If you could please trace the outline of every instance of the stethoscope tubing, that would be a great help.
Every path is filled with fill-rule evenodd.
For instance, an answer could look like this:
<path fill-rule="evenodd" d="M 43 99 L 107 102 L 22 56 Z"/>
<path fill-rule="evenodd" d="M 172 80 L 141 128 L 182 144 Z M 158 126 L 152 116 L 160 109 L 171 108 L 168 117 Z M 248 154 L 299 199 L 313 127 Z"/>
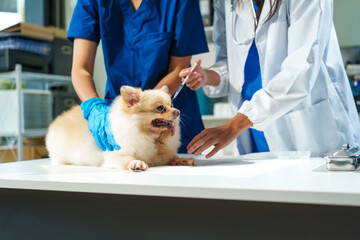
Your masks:
<path fill-rule="evenodd" d="M 239 42 L 236 37 L 236 30 L 234 24 L 234 17 L 235 7 L 234 0 L 231 0 L 230 4 L 230 8 L 232 25 L 232 34 L 233 42 L 237 45 L 245 45 L 250 43 L 255 38 L 256 34 L 256 30 L 258 25 L 258 21 L 253 0 L 249 0 L 251 4 L 253 16 L 254 22 L 254 38 L 250 39 L 247 39 L 243 41 Z M 236 16 L 236 13 L 235 14 Z"/>

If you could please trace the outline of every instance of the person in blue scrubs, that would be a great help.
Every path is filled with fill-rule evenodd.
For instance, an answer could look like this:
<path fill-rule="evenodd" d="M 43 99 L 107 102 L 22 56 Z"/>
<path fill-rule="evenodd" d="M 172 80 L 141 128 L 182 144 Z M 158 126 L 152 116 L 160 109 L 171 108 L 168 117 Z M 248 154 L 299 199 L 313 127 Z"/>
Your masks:
<path fill-rule="evenodd" d="M 174 94 L 182 82 L 178 75 L 181 69 L 189 66 L 192 55 L 203 53 L 208 51 L 206 39 L 198 1 L 192 0 L 78 0 L 73 14 L 68 33 L 68 39 L 74 42 L 74 50 L 72 76 L 72 81 L 75 89 L 82 102 L 81 106 L 84 116 L 88 120 L 89 128 L 98 144 L 104 150 L 111 150 L 119 148 L 114 141 L 107 118 L 108 107 L 114 98 L 119 95 L 121 86 L 126 85 L 147 89 L 160 88 L 164 85 L 168 85 L 170 93 Z M 185 87 L 172 104 L 181 111 L 181 134 L 182 144 L 179 152 L 185 153 L 187 144 L 204 129 L 201 117 L 196 93 Z M 100 99 L 96 92 L 93 78 L 94 62 L 97 45 L 101 39 L 102 43 L 107 79 L 104 100 Z"/>

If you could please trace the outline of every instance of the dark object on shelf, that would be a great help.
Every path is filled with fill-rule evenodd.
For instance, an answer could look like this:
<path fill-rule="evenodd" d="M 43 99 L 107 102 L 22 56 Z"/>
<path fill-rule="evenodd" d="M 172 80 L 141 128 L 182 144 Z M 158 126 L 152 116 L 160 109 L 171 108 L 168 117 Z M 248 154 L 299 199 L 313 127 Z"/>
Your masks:
<path fill-rule="evenodd" d="M 16 63 L 22 64 L 24 71 L 48 73 L 59 75 L 64 75 L 71 76 L 73 45 L 69 40 L 63 38 L 63 36 L 66 32 L 54 27 L 48 27 L 50 33 L 54 31 L 54 37 L 52 41 L 48 41 L 43 39 L 28 36 L 17 33 L 0 33 L 0 51 L 5 50 L 3 55 L 0 56 L 7 58 L 1 58 L 2 61 L 0 67 L 0 71 L 9 71 L 13 70 Z"/>
<path fill-rule="evenodd" d="M 35 53 L 48 56 L 50 54 L 51 50 L 51 42 L 47 40 L 42 39 L 20 34 L 21 33 L 0 33 L 0 50 L 6 49 L 19 50 Z"/>
<path fill-rule="evenodd" d="M 28 37 L 33 38 L 39 40 L 51 41 L 55 38 L 53 32 L 45 27 L 33 24 L 23 22 L 19 22 L 0 31 L 2 35 L 3 34 L 7 34 L 16 35 L 24 37 Z"/>
<path fill-rule="evenodd" d="M 1 50 L 0 51 L 0 71 L 11 71 L 15 69 L 15 65 L 19 63 L 20 64 L 22 64 L 23 70 L 24 71 L 39 72 L 44 73 L 48 73 L 48 57 L 45 55 L 30 52 L 21 50 L 5 49 Z"/>
<path fill-rule="evenodd" d="M 51 51 L 51 42 L 43 39 L 27 36 L 23 35 L 19 33 L 0 33 L 0 71 L 12 71 L 18 63 L 23 65 L 23 70 L 26 71 L 48 73 L 48 64 L 49 58 Z"/>
<path fill-rule="evenodd" d="M 52 53 L 50 59 L 49 65 L 49 69 L 50 73 L 60 75 L 65 75 L 70 76 L 71 74 L 72 61 L 73 45 L 70 41 L 64 39 L 56 38 L 55 38 L 52 43 Z"/>
<path fill-rule="evenodd" d="M 56 89 L 52 89 L 53 99 L 53 117 L 54 119 L 63 112 L 70 109 L 71 108 L 75 105 L 77 105 L 81 103 L 80 99 L 78 97 L 75 92 L 71 91 L 69 91 L 65 88 L 58 88 Z"/>
<path fill-rule="evenodd" d="M 360 112 L 360 94 L 355 96 L 354 95 L 355 102 L 358 112 Z"/>
<path fill-rule="evenodd" d="M 349 80 L 349 81 L 354 98 L 355 102 L 358 112 L 360 112 L 360 64 L 353 64 L 351 63 L 346 65 L 346 70 Z"/>

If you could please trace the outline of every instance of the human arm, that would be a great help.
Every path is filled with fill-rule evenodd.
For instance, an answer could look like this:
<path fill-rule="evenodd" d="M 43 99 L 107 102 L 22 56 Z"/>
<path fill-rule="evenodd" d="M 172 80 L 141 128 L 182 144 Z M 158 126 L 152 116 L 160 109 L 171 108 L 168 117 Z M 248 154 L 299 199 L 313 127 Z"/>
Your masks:
<path fill-rule="evenodd" d="M 298 0 L 296 1 L 288 1 L 282 3 L 282 15 L 285 18 L 270 23 L 268 36 L 268 42 L 274 41 L 278 42 L 286 38 L 287 42 L 283 48 L 279 46 L 276 50 L 278 56 L 284 56 L 283 60 L 271 61 L 274 62 L 272 69 L 278 69 L 276 73 L 269 79 L 262 89 L 256 92 L 250 101 L 245 101 L 238 112 L 245 114 L 254 124 L 253 128 L 262 131 L 266 129 L 272 122 L 292 110 L 308 96 L 316 82 L 320 68 L 322 64 L 322 60 L 327 44 L 329 40 L 332 27 L 332 1 L 326 0 L 316 0 L 312 1 Z M 282 31 L 273 32 L 280 28 Z"/>
<path fill-rule="evenodd" d="M 206 95 L 213 98 L 226 96 L 228 94 L 229 78 L 228 67 L 227 44 L 226 32 L 225 9 L 225 0 L 215 0 L 214 3 L 213 41 L 216 48 L 216 53 L 215 64 L 211 66 L 208 70 L 205 70 L 209 79 L 212 79 L 216 82 L 210 82 L 203 85 L 203 90 Z"/>
<path fill-rule="evenodd" d="M 173 95 L 177 90 L 184 80 L 186 76 L 190 73 L 191 68 L 186 67 L 190 64 L 191 57 L 176 57 L 172 56 L 170 59 L 168 74 L 156 85 L 155 89 L 160 89 L 162 86 L 167 85 L 169 89 L 170 94 Z M 197 65 L 187 81 L 186 86 L 195 91 L 205 84 L 213 86 L 217 86 L 220 82 L 220 78 L 216 71 L 204 69 L 200 66 L 201 64 L 201 60 L 196 60 Z"/>
<path fill-rule="evenodd" d="M 201 66 L 201 60 L 199 59 L 194 63 L 197 64 L 197 65 L 189 77 L 186 83 L 186 86 L 195 91 L 196 90 L 205 85 L 214 86 L 218 86 L 220 82 L 220 77 L 218 73 L 213 70 L 207 69 L 203 69 Z M 187 76 L 189 74 L 190 74 L 192 68 L 184 68 L 186 69 L 182 69 L 179 73 L 179 77 L 181 78 L 181 82 L 183 82 Z"/>
<path fill-rule="evenodd" d="M 190 89 L 195 90 L 200 89 L 198 88 L 203 87 L 204 92 L 207 96 L 212 97 L 220 97 L 224 96 L 228 94 L 228 77 L 227 54 L 226 34 L 225 23 L 225 5 L 224 0 L 218 0 L 214 2 L 214 24 L 213 39 L 216 46 L 216 63 L 208 69 L 203 69 L 201 66 L 201 61 L 199 60 L 196 61 L 198 65 L 190 76 L 186 84 Z M 186 76 L 190 73 L 190 68 L 186 68 L 181 70 L 179 74 L 183 81 Z"/>
<path fill-rule="evenodd" d="M 75 7 L 67 35 L 68 39 L 74 43 L 73 50 L 72 83 L 78 95 L 82 102 L 80 106 L 83 112 L 83 116 L 88 122 L 88 126 L 98 145 L 103 150 L 107 149 L 111 150 L 120 148 L 116 144 L 112 135 L 107 115 L 109 108 L 105 101 L 99 98 L 95 88 L 95 84 L 93 78 L 94 64 L 97 46 L 100 40 L 100 35 L 98 3 L 94 0 L 78 0 Z"/>
<path fill-rule="evenodd" d="M 226 123 L 218 127 L 210 128 L 204 130 L 199 134 L 189 143 L 188 147 L 188 153 L 198 155 L 213 145 L 214 147 L 211 152 L 206 155 L 206 158 L 209 158 L 216 154 L 218 151 L 225 147 L 229 144 L 243 131 L 251 127 L 252 125 L 251 121 L 244 115 L 239 113 L 231 119 Z"/>
<path fill-rule="evenodd" d="M 179 7 L 176 13 L 176 19 L 173 30 L 168 70 L 168 74 L 160 81 L 156 88 L 159 88 L 166 84 L 169 88 L 171 94 L 174 94 L 182 83 L 181 79 L 179 75 L 180 70 L 189 67 L 192 54 L 193 55 L 203 53 L 208 51 L 206 37 L 199 7 L 199 2 L 191 0 L 184 0 L 179 2 Z"/>
<path fill-rule="evenodd" d="M 77 94 L 82 102 L 83 102 L 93 97 L 99 97 L 97 93 L 95 88 L 95 84 L 93 78 L 94 65 L 97 46 L 97 43 L 89 40 L 78 38 L 74 38 L 73 55 L 73 62 L 71 75 L 72 79 L 72 83 Z"/>
<path fill-rule="evenodd" d="M 95 88 L 93 77 L 94 66 L 96 51 L 100 38 L 100 32 L 98 10 L 98 5 L 95 0 L 78 0 L 75 7 L 69 28 L 67 38 L 73 42 L 73 58 L 72 71 L 71 73 L 73 86 L 81 101 L 84 101 L 92 97 L 98 97 Z"/>
<path fill-rule="evenodd" d="M 83 112 L 84 118 L 88 120 L 88 127 L 92 134 L 98 145 L 103 151 L 107 150 L 111 151 L 115 149 L 119 150 L 119 146 L 116 143 L 113 136 L 108 118 L 109 106 L 100 98 L 96 92 L 95 85 L 93 78 L 94 63 L 97 47 L 97 43 L 92 41 L 78 38 L 74 38 L 74 47 L 72 73 L 72 81 L 74 88 L 82 102 L 80 106 Z"/>
<path fill-rule="evenodd" d="M 155 89 L 160 89 L 162 86 L 167 85 L 169 89 L 170 94 L 173 95 L 181 84 L 181 81 L 179 75 L 180 70 L 190 65 L 191 56 L 180 57 L 172 56 L 171 55 L 169 63 L 168 72 L 166 76 L 162 79 L 160 81 L 155 87 Z"/>
<path fill-rule="evenodd" d="M 240 108 L 239 113 L 247 116 L 253 125 L 252 127 L 258 130 L 264 130 L 274 120 L 290 111 L 308 96 L 317 79 L 322 62 L 327 43 L 329 39 L 331 29 L 332 21 L 331 13 L 332 9 L 331 1 L 323 0 L 317 0 L 309 2 L 303 1 L 290 1 L 285 3 L 290 5 L 289 20 L 284 19 L 279 22 L 273 21 L 274 28 L 269 28 L 269 36 L 272 36 L 269 40 L 278 42 L 286 38 L 279 37 L 276 35 L 283 34 L 287 34 L 286 39 L 288 40 L 285 48 L 280 47 L 273 50 L 284 52 L 285 57 L 281 65 L 273 64 L 274 69 L 279 68 L 279 72 L 272 78 L 267 83 L 263 88 L 256 92 L 250 101 L 245 101 Z M 274 34 L 270 30 L 280 28 L 281 26 L 287 29 Z M 282 12 L 282 16 L 286 16 L 285 12 Z M 301 38 L 298 36 L 301 32 Z"/>

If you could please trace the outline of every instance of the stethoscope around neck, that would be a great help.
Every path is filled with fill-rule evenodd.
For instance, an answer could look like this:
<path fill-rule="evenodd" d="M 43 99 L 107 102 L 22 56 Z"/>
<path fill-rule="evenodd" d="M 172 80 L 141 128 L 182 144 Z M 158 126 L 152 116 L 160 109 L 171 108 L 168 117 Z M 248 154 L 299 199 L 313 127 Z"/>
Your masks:
<path fill-rule="evenodd" d="M 242 41 L 238 41 L 236 37 L 236 24 L 237 16 L 236 12 L 234 15 L 235 10 L 235 6 L 236 7 L 234 3 L 235 0 L 232 0 L 231 1 L 231 9 L 230 7 L 232 26 L 232 34 L 233 42 L 237 45 L 244 45 L 248 44 L 252 42 L 256 35 L 256 30 L 258 25 L 258 21 L 257 17 L 253 0 L 249 0 L 250 4 L 251 2 L 253 16 L 254 22 L 254 37 L 253 37 L 250 39 L 246 39 Z M 235 1 L 239 1 L 237 0 Z M 235 25 L 234 23 L 235 21 Z"/>

